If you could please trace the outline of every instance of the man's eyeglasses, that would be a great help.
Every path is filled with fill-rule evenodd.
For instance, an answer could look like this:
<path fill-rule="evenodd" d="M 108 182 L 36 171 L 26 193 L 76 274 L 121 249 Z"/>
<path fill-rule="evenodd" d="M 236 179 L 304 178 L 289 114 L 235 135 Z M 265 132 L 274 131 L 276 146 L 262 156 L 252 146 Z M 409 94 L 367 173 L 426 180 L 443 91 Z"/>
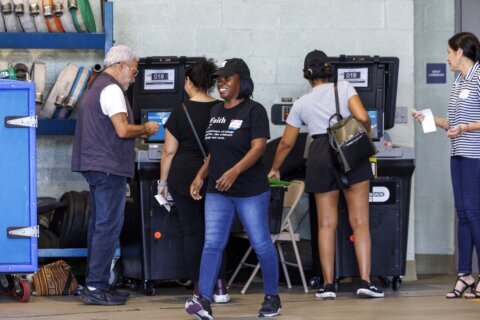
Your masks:
<path fill-rule="evenodd" d="M 137 76 L 139 72 L 138 69 L 132 69 L 129 65 L 125 64 L 132 72 L 132 74 L 135 78 Z M 104 69 L 106 69 L 113 66 L 117 64 L 121 64 L 121 62 L 116 62 L 114 63 L 113 63 L 105 67 Z"/>
<path fill-rule="evenodd" d="M 104 67 L 104 70 L 109 68 L 113 66 L 122 63 L 120 62 L 117 62 L 113 63 Z"/>
<path fill-rule="evenodd" d="M 132 72 L 133 76 L 136 77 L 137 76 L 139 72 L 138 69 L 133 69 L 129 66 L 128 66 Z"/>

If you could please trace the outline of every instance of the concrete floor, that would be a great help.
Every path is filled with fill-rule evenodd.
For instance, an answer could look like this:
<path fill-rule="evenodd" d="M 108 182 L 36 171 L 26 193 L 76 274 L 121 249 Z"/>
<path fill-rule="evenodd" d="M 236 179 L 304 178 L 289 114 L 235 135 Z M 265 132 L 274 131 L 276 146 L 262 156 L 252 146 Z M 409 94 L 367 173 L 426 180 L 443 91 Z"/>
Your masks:
<path fill-rule="evenodd" d="M 402 283 L 399 291 L 394 292 L 389 288 L 385 289 L 385 299 L 359 299 L 353 294 L 354 285 L 342 282 L 336 301 L 320 301 L 315 298 L 314 293 L 304 294 L 301 287 L 295 287 L 290 291 L 281 286 L 281 295 L 283 310 L 279 319 L 333 319 L 337 320 L 368 319 L 396 320 L 401 319 L 476 319 L 480 314 L 480 300 L 469 300 L 463 299 L 447 300 L 443 295 L 452 288 L 455 276 L 431 276 L 423 277 L 416 281 Z M 75 296 L 53 297 L 33 297 L 29 303 L 17 303 L 9 297 L 0 296 L 0 319 L 33 319 L 37 320 L 50 319 L 86 319 L 99 320 L 136 319 L 141 320 L 156 319 L 192 319 L 185 312 L 183 308 L 185 300 L 189 297 L 189 291 L 182 287 L 157 287 L 157 294 L 153 296 L 145 296 L 143 292 L 129 290 L 131 296 L 126 305 L 110 307 L 92 306 L 83 305 Z M 232 303 L 212 306 L 215 319 L 255 319 L 263 297 L 260 284 L 254 284 L 245 295 L 240 295 L 240 286 L 233 286 L 230 290 Z"/>

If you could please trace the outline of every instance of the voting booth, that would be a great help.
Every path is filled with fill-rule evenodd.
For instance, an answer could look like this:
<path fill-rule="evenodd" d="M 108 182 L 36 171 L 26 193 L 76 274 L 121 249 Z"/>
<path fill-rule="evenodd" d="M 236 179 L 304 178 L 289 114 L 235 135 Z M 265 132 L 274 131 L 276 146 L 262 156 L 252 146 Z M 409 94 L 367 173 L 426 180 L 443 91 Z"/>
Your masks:
<path fill-rule="evenodd" d="M 160 280 L 189 279 L 189 274 L 184 261 L 183 235 L 174 203 L 169 211 L 155 199 L 160 171 L 160 164 L 165 134 L 164 125 L 172 111 L 176 108 L 180 108 L 183 101 L 187 98 L 184 89 L 185 68 L 200 58 L 174 57 L 168 56 L 141 58 L 138 65 L 139 74 L 129 93 L 129 97 L 133 109 L 135 123 L 143 123 L 149 121 L 155 121 L 159 123 L 159 130 L 157 134 L 146 139 L 137 141 L 136 145 L 135 176 L 129 183 L 129 191 L 126 206 L 124 227 L 121 236 L 121 245 L 123 276 L 141 283 L 147 295 L 155 295 L 155 281 Z"/>

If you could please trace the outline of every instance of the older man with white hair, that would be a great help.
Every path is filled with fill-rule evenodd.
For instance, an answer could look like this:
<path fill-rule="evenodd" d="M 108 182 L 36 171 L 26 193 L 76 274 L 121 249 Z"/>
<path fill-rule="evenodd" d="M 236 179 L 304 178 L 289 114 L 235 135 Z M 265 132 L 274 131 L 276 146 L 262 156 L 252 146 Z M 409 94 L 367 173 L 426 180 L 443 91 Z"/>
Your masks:
<path fill-rule="evenodd" d="M 136 137 L 148 137 L 158 132 L 158 122 L 148 122 L 141 125 L 134 124 L 132 110 L 125 93 L 129 86 L 133 83 L 138 72 L 138 57 L 132 49 L 123 45 L 111 47 L 104 60 L 104 70 L 93 82 L 81 100 L 77 120 L 76 130 L 73 144 L 72 171 L 80 172 L 88 182 L 90 190 L 90 208 L 88 224 L 88 263 L 85 286 L 80 295 L 80 300 L 87 304 L 106 305 L 120 305 L 126 302 L 128 295 L 109 287 L 110 266 L 123 224 L 126 195 L 127 178 L 134 176 L 134 146 Z"/>

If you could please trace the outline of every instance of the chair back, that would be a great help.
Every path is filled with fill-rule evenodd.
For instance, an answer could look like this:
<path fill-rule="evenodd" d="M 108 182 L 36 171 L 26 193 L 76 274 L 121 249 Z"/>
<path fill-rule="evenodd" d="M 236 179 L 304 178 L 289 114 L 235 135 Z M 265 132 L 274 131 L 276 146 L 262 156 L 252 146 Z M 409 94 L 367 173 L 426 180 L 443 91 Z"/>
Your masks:
<path fill-rule="evenodd" d="M 283 219 L 282 224 L 281 231 L 283 231 L 287 228 L 289 221 L 290 217 L 295 209 L 302 196 L 304 192 L 305 186 L 303 181 L 299 180 L 294 180 L 289 184 L 287 192 L 285 192 L 283 206 L 285 208 L 289 208 L 288 212 Z"/>

